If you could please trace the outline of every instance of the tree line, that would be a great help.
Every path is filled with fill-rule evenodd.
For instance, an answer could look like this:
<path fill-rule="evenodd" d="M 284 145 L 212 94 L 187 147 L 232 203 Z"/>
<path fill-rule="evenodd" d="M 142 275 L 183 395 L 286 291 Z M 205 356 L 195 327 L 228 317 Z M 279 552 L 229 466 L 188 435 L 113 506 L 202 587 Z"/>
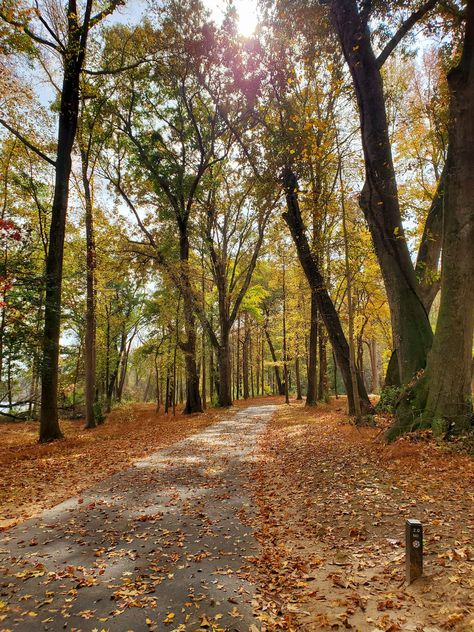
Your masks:
<path fill-rule="evenodd" d="M 156 401 L 157 409 L 199 413 L 208 405 L 230 406 L 236 398 L 272 393 L 306 399 L 307 406 L 344 391 L 350 412 L 360 423 L 375 411 L 369 395 L 383 387 L 392 399 L 396 418 L 387 438 L 424 426 L 442 434 L 466 432 L 472 425 L 471 371 L 474 320 L 472 166 L 474 2 L 328 0 L 320 2 L 262 2 L 260 24 L 253 38 L 239 34 L 237 9 L 230 3 L 221 22 L 214 21 L 205 5 L 198 1 L 149 3 L 137 24 L 115 19 L 124 2 L 21 3 L 3 0 L 0 5 L 2 49 L 1 235 L 4 246 L 1 277 L 0 374 L 2 412 L 12 417 L 39 417 L 41 442 L 61 438 L 60 408 L 84 406 L 87 427 L 93 428 L 124 397 Z M 33 85 L 38 73 L 49 82 L 46 96 Z M 423 50 L 416 52 L 414 34 L 423 39 Z"/>

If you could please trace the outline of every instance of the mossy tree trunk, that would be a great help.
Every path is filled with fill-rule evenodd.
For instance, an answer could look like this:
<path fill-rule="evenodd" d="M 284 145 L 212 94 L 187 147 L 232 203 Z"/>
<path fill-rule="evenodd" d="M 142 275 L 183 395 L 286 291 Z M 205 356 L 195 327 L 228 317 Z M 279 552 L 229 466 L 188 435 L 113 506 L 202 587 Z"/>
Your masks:
<path fill-rule="evenodd" d="M 331 5 L 331 17 L 340 40 L 343 52 L 351 73 L 359 109 L 363 150 L 365 162 L 366 179 L 360 198 L 360 203 L 370 230 L 374 246 L 383 276 L 390 308 L 394 342 L 402 384 L 409 382 L 417 372 L 425 367 L 427 355 L 432 343 L 432 333 L 427 313 L 421 297 L 419 285 L 404 234 L 399 205 L 398 192 L 392 155 L 381 70 L 382 64 L 399 41 L 389 42 L 380 56 L 376 58 L 372 45 L 369 27 L 370 3 L 359 9 L 357 0 L 332 0 Z M 407 29 L 435 5 L 435 0 L 425 4 L 418 14 L 414 13 L 412 22 L 406 21 Z"/>
<path fill-rule="evenodd" d="M 463 52 L 460 62 L 448 75 L 450 94 L 450 118 L 448 171 L 444 205 L 442 269 L 441 274 L 441 300 L 433 346 L 429 355 L 426 369 L 416 382 L 406 392 L 397 409 L 396 424 L 388 431 L 388 438 L 393 439 L 405 431 L 422 427 L 431 427 L 437 434 L 458 433 L 471 429 L 472 419 L 471 374 L 472 368 L 472 347 L 474 328 L 474 259 L 472 249 L 474 242 L 474 180 L 472 176 L 472 166 L 474 162 L 474 0 L 469 0 L 467 7 L 467 18 Z"/>

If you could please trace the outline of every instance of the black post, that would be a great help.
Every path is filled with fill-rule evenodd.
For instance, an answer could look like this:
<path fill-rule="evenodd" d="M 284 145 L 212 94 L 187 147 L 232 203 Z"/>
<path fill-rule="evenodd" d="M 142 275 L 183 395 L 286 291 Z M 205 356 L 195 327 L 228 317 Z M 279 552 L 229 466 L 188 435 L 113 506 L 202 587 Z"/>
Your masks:
<path fill-rule="evenodd" d="M 423 527 L 420 521 L 412 519 L 408 519 L 406 522 L 406 573 L 407 583 L 410 584 L 423 575 Z"/>

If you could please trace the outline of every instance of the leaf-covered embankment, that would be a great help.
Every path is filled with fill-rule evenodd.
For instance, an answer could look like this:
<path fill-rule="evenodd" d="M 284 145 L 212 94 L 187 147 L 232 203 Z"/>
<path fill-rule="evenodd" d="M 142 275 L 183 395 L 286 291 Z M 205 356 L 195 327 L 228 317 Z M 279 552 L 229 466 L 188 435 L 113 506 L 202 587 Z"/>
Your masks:
<path fill-rule="evenodd" d="M 260 509 L 256 526 L 262 547 L 261 557 L 256 561 L 262 586 L 261 605 L 289 630 L 308 631 L 317 629 L 382 630 L 386 632 L 417 630 L 472 630 L 474 626 L 474 605 L 472 597 L 474 586 L 474 462 L 470 458 L 452 454 L 431 443 L 404 439 L 388 446 L 380 442 L 378 429 L 358 428 L 348 424 L 343 400 L 333 400 L 330 404 L 307 410 L 301 405 L 281 406 L 262 439 L 253 477 L 254 495 Z M 425 577 L 409 587 L 405 587 L 404 526 L 406 517 L 421 519 L 425 529 Z"/>

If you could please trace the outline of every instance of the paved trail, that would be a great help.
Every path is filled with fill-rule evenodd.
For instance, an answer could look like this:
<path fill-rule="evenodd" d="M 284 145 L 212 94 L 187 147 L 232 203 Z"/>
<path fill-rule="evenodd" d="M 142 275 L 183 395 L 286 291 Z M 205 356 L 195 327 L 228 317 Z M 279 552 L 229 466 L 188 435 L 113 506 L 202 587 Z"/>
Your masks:
<path fill-rule="evenodd" d="M 245 514 L 253 510 L 244 487 L 252 452 L 259 434 L 275 409 L 271 404 L 232 411 L 221 421 L 202 432 L 161 451 L 93 487 L 80 498 L 71 499 L 35 518 L 5 532 L 0 540 L 0 631 L 13 630 L 126 631 L 171 630 L 194 631 L 200 628 L 247 632 L 252 624 L 261 629 L 253 615 L 251 603 L 255 589 L 250 578 L 247 557 L 256 553 L 257 545 L 250 528 L 245 524 Z"/>

